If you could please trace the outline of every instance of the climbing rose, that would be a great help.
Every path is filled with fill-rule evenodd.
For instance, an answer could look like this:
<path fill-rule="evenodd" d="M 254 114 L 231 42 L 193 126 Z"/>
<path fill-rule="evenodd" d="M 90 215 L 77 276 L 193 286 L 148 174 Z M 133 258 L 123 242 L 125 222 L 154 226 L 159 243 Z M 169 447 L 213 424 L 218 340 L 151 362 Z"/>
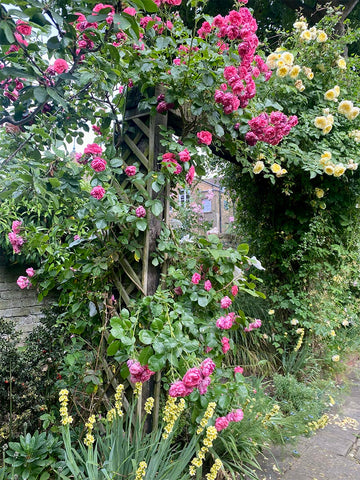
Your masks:
<path fill-rule="evenodd" d="M 213 372 L 215 368 L 215 364 L 211 358 L 207 358 L 201 363 L 200 368 L 201 371 L 203 376 L 206 377 L 210 376 Z"/>
<path fill-rule="evenodd" d="M 203 378 L 203 380 L 199 383 L 198 388 L 200 395 L 203 395 L 207 393 L 207 389 L 211 382 L 211 380 L 209 376 Z"/>
<path fill-rule="evenodd" d="M 173 383 L 170 387 L 169 392 L 169 396 L 174 397 L 184 397 L 190 394 L 193 390 L 193 388 L 188 388 L 182 381 L 178 381 Z"/>
<path fill-rule="evenodd" d="M 226 419 L 230 422 L 238 422 L 242 420 L 244 416 L 242 409 L 236 409 L 228 414 L 226 417 Z"/>
<path fill-rule="evenodd" d="M 194 178 L 195 172 L 195 167 L 192 165 L 189 170 L 186 176 L 186 181 L 190 186 L 192 183 Z"/>
<path fill-rule="evenodd" d="M 206 280 L 204 284 L 204 289 L 207 291 L 209 291 L 212 287 L 211 281 L 210 280 Z"/>
<path fill-rule="evenodd" d="M 179 157 L 180 161 L 184 162 L 189 161 L 191 157 L 189 151 L 187 149 L 183 149 L 185 150 L 179 152 Z"/>
<path fill-rule="evenodd" d="M 215 421 L 215 427 L 218 432 L 228 427 L 229 423 L 229 422 L 226 417 L 218 417 Z"/>
<path fill-rule="evenodd" d="M 150 377 L 156 372 L 151 371 L 148 367 L 148 365 L 141 365 L 140 362 L 129 359 L 127 362 L 127 365 L 129 369 L 130 375 L 130 380 L 133 384 L 134 383 L 140 382 L 143 383 L 151 378 Z"/>
<path fill-rule="evenodd" d="M 84 152 L 85 154 L 94 155 L 101 155 L 102 153 L 102 147 L 95 143 L 91 144 L 89 144 L 85 147 Z"/>
<path fill-rule="evenodd" d="M 216 325 L 218 328 L 222 329 L 227 330 L 231 328 L 233 324 L 233 321 L 230 315 L 225 316 L 227 317 L 221 317 L 217 320 Z"/>
<path fill-rule="evenodd" d="M 244 370 L 241 366 L 237 366 L 235 367 L 234 368 L 234 373 L 238 373 L 242 374 Z"/>
<path fill-rule="evenodd" d="M 102 199 L 105 193 L 105 189 L 101 186 L 96 186 L 91 190 L 90 195 L 94 198 L 99 200 Z"/>
<path fill-rule="evenodd" d="M 230 298 L 227 296 L 226 296 L 221 299 L 220 304 L 221 308 L 225 309 L 231 306 L 232 302 Z"/>
<path fill-rule="evenodd" d="M 129 176 L 133 176 L 135 175 L 137 170 L 136 167 L 136 166 L 131 165 L 133 166 L 130 166 L 126 167 L 125 172 L 126 175 Z"/>
<path fill-rule="evenodd" d="M 182 380 L 182 381 L 186 387 L 197 387 L 201 381 L 202 379 L 202 374 L 200 369 L 199 368 L 193 367 L 188 370 L 185 374 Z"/>
<path fill-rule="evenodd" d="M 63 59 L 56 59 L 53 65 L 53 67 L 56 73 L 61 74 L 68 71 L 69 69 L 68 63 Z"/>
<path fill-rule="evenodd" d="M 210 145 L 212 141 L 212 134 L 208 131 L 201 131 L 197 133 L 197 138 L 198 136 L 199 143 L 204 143 L 202 144 Z"/>
<path fill-rule="evenodd" d="M 20 228 L 22 224 L 22 221 L 17 220 L 12 222 L 12 231 L 16 234 L 20 233 Z"/>
<path fill-rule="evenodd" d="M 32 28 L 29 24 L 19 19 L 18 19 L 16 23 L 16 31 L 21 34 L 26 36 L 31 34 Z"/>
<path fill-rule="evenodd" d="M 142 218 L 146 216 L 146 210 L 143 206 L 139 206 L 138 209 L 137 207 L 135 213 L 138 218 Z"/>
<path fill-rule="evenodd" d="M 22 289 L 24 289 L 29 286 L 31 285 L 28 277 L 23 276 L 19 276 L 17 280 L 17 282 L 18 286 Z"/>
<path fill-rule="evenodd" d="M 26 272 L 29 277 L 33 277 L 35 273 L 34 269 L 31 267 L 27 269 L 26 268 Z"/>
<path fill-rule="evenodd" d="M 131 16 L 135 16 L 136 14 L 137 13 L 135 8 L 131 7 L 128 7 L 124 9 L 123 12 L 126 13 Z"/>
<path fill-rule="evenodd" d="M 222 345 L 222 350 L 223 354 L 226 354 L 228 350 L 230 350 L 229 338 L 225 337 L 223 337 L 221 341 Z"/>
<path fill-rule="evenodd" d="M 237 285 L 233 285 L 231 289 L 231 292 L 233 296 L 236 296 L 238 292 L 238 287 Z"/>
<path fill-rule="evenodd" d="M 199 283 L 201 279 L 201 275 L 198 273 L 194 273 L 192 277 L 191 281 L 193 284 L 197 284 Z"/>
<path fill-rule="evenodd" d="M 94 171 L 99 172 L 103 171 L 106 169 L 107 161 L 100 157 L 95 157 L 91 163 L 91 169 L 92 167 Z"/>

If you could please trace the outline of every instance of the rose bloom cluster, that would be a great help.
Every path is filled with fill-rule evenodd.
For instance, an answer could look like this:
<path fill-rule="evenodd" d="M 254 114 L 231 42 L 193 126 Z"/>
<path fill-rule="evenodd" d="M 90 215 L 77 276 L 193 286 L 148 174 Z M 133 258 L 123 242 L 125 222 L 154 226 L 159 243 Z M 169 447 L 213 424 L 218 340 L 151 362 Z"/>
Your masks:
<path fill-rule="evenodd" d="M 224 77 L 227 83 L 223 83 L 218 91 L 216 89 L 214 97 L 216 103 L 223 105 L 223 110 L 225 114 L 230 114 L 239 108 L 245 108 L 248 104 L 250 99 L 256 95 L 256 87 L 254 79 L 263 74 L 266 82 L 271 76 L 271 72 L 265 62 L 260 56 L 255 54 L 259 41 L 255 33 L 257 29 L 257 23 L 251 13 L 246 7 L 242 7 L 239 11 L 230 11 L 226 18 L 219 15 L 215 17 L 211 25 L 207 22 L 204 22 L 198 32 L 199 36 L 205 37 L 215 29 L 218 38 L 232 40 L 239 40 L 238 53 L 241 61 L 239 67 L 229 66 L 224 68 Z"/>
<path fill-rule="evenodd" d="M 358 167 L 358 163 L 357 165 L 351 158 L 346 166 L 342 163 L 337 164 L 333 162 L 331 152 L 325 151 L 321 156 L 319 162 L 325 173 L 330 176 L 339 177 L 343 175 L 347 169 L 355 171 Z"/>
<path fill-rule="evenodd" d="M 244 329 L 245 332 L 249 332 L 253 330 L 261 327 L 262 323 L 260 319 L 255 319 L 255 321 L 249 324 L 247 328 L 246 326 Z"/>
<path fill-rule="evenodd" d="M 216 324 L 217 327 L 223 330 L 227 330 L 231 328 L 233 325 L 236 319 L 237 318 L 235 313 L 234 312 L 230 312 L 228 315 L 220 317 L 221 318 L 217 319 Z"/>
<path fill-rule="evenodd" d="M 32 27 L 26 22 L 25 22 L 19 18 L 16 22 L 15 32 L 14 33 L 14 37 L 17 43 L 10 46 L 9 50 L 4 53 L 7 55 L 16 52 L 20 49 L 20 44 L 25 46 L 26 47 L 28 46 L 28 42 L 24 39 L 24 36 L 27 36 L 31 35 Z"/>
<path fill-rule="evenodd" d="M 8 237 L 11 244 L 13 248 L 13 253 L 17 254 L 21 253 L 21 248 L 25 241 L 23 237 L 19 235 L 21 226 L 22 225 L 22 221 L 17 220 L 12 223 L 12 231 L 8 233 Z"/>
<path fill-rule="evenodd" d="M 282 78 L 287 76 L 295 81 L 294 86 L 301 92 L 305 90 L 305 87 L 301 79 L 297 79 L 301 72 L 305 75 L 308 80 L 312 80 L 314 78 L 314 74 L 311 68 L 294 64 L 294 55 L 290 52 L 284 51 L 279 47 L 275 52 L 270 54 L 266 59 L 266 63 L 270 69 L 275 70 L 278 77 Z"/>
<path fill-rule="evenodd" d="M 127 365 L 129 369 L 130 375 L 130 380 L 132 383 L 136 383 L 140 382 L 143 383 L 149 380 L 152 375 L 156 372 L 151 371 L 148 367 L 148 365 L 141 365 L 140 362 L 130 359 L 127 361 Z"/>
<path fill-rule="evenodd" d="M 222 417 L 218 417 L 215 422 L 215 427 L 218 432 L 228 427 L 231 422 L 238 422 L 242 420 L 244 416 L 242 409 L 237 409 L 233 411 Z"/>
<path fill-rule="evenodd" d="M 298 124 L 298 119 L 295 115 L 287 117 L 286 115 L 279 111 L 272 111 L 269 116 L 265 111 L 258 116 L 251 119 L 248 123 L 251 129 L 245 136 L 246 141 L 250 146 L 254 146 L 259 140 L 272 145 L 276 145 L 281 141 L 284 136 L 288 135 L 293 127 Z"/>
<path fill-rule="evenodd" d="M 196 387 L 198 389 L 200 394 L 202 395 L 206 393 L 207 389 L 211 382 L 210 376 L 213 372 L 215 368 L 215 364 L 212 359 L 206 358 L 201 364 L 199 368 L 195 367 L 189 369 L 185 374 L 182 379 L 173 383 L 170 387 L 169 392 L 169 396 L 174 397 L 184 397 L 190 395 Z"/>
<path fill-rule="evenodd" d="M 9 100 L 13 102 L 17 100 L 19 96 L 19 92 L 24 88 L 24 85 L 21 80 L 17 78 L 13 79 L 9 78 L 0 82 L 0 88 L 5 90 L 4 91 L 4 96 L 6 96 Z"/>
<path fill-rule="evenodd" d="M 35 272 L 33 268 L 31 267 L 26 269 L 27 277 L 23 276 L 19 276 L 17 280 L 17 285 L 22 289 L 24 289 L 31 286 L 30 278 L 34 276 Z"/>

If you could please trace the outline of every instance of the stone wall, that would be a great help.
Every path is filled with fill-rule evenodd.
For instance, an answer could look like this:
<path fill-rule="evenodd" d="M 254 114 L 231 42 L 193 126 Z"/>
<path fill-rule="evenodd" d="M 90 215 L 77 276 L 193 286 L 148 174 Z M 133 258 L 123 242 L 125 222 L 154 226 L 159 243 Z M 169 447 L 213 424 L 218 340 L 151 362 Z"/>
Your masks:
<path fill-rule="evenodd" d="M 2 265 L 0 259 L 0 317 L 9 320 L 15 321 L 17 328 L 25 334 L 29 333 L 38 323 L 41 316 L 41 304 L 37 299 L 37 291 L 33 288 L 22 290 L 18 287 L 16 280 L 21 275 L 26 275 L 23 266 Z"/>

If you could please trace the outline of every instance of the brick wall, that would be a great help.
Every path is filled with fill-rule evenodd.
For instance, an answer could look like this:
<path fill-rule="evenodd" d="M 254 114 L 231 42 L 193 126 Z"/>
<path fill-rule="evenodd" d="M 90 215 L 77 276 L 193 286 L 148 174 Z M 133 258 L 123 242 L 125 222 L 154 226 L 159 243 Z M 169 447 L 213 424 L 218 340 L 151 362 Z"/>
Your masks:
<path fill-rule="evenodd" d="M 0 317 L 15 321 L 17 328 L 25 334 L 29 333 L 39 321 L 41 314 L 41 304 L 37 299 L 37 295 L 36 290 L 32 288 L 23 290 L 19 288 L 16 282 L 18 276 L 25 275 L 23 266 L 0 265 Z"/>

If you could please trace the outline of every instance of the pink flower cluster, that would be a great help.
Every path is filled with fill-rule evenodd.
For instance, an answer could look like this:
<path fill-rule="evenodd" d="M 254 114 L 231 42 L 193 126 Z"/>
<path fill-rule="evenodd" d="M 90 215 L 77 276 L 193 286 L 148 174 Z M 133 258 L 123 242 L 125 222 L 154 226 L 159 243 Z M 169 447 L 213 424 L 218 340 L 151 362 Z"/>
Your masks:
<path fill-rule="evenodd" d="M 146 217 L 146 209 L 142 206 L 140 206 L 136 208 L 135 213 L 138 218 L 142 218 Z"/>
<path fill-rule="evenodd" d="M 165 96 L 164 94 L 160 94 L 157 98 L 157 106 L 156 108 L 157 112 L 162 114 L 173 108 L 174 108 L 174 103 L 170 103 L 165 101 Z"/>
<path fill-rule="evenodd" d="M 69 66 L 66 60 L 59 58 L 54 61 L 53 65 L 49 65 L 49 66 L 46 71 L 49 75 L 52 75 L 65 73 L 69 70 Z"/>
<path fill-rule="evenodd" d="M 229 349 L 230 351 L 230 342 L 229 338 L 225 337 L 223 337 L 221 341 L 222 345 L 222 350 L 223 354 L 226 354 Z"/>
<path fill-rule="evenodd" d="M 189 369 L 184 375 L 183 379 L 175 382 L 170 386 L 169 393 L 170 397 L 183 397 L 187 396 L 192 393 L 195 388 L 198 388 L 200 394 L 202 395 L 206 393 L 207 389 L 211 382 L 210 376 L 213 372 L 215 368 L 215 364 L 210 358 L 206 358 L 201 364 L 199 368 L 195 367 Z"/>
<path fill-rule="evenodd" d="M 264 112 L 248 121 L 251 130 L 245 134 L 245 140 L 250 146 L 254 146 L 259 140 L 273 145 L 277 145 L 281 141 L 284 136 L 288 135 L 293 127 L 298 124 L 298 119 L 295 115 L 287 117 L 286 115 L 279 111 L 272 111 L 269 116 L 266 112 Z"/>
<path fill-rule="evenodd" d="M 249 10 L 243 6 L 237 11 L 233 10 L 225 17 L 217 15 L 210 26 L 209 22 L 204 22 L 198 33 L 203 38 L 213 30 L 217 30 L 217 36 L 222 39 L 227 39 L 232 41 L 237 40 L 241 41 L 238 46 L 238 53 L 242 62 L 239 67 L 229 66 L 224 68 L 224 76 L 227 82 L 222 85 L 220 90 L 216 90 L 214 97 L 216 103 L 223 105 L 223 110 L 225 114 L 230 114 L 239 108 L 245 108 L 248 104 L 249 100 L 255 96 L 256 92 L 256 86 L 254 81 L 260 74 L 264 74 L 266 82 L 270 77 L 271 72 L 265 62 L 259 56 L 255 56 L 255 52 L 259 42 L 255 33 L 257 29 L 257 25 L 256 21 Z M 227 50 L 227 44 L 220 43 L 220 52 Z M 231 91 L 227 91 L 229 86 Z"/>
<path fill-rule="evenodd" d="M 21 233 L 20 232 L 20 228 L 22 224 L 22 221 L 17 220 L 12 223 L 12 230 L 8 235 L 9 240 L 13 248 L 13 253 L 17 254 L 21 253 L 21 248 L 24 243 L 24 238 L 17 234 Z"/>
<path fill-rule="evenodd" d="M 197 133 L 198 142 L 201 144 L 210 145 L 212 141 L 212 134 L 208 131 L 201 131 Z"/>
<path fill-rule="evenodd" d="M 31 267 L 27 269 L 26 268 L 27 277 L 23 276 L 19 276 L 17 280 L 17 285 L 22 289 L 24 289 L 28 287 L 31 287 L 30 279 L 29 278 L 33 277 L 35 273 L 34 269 Z"/>
<path fill-rule="evenodd" d="M 220 317 L 216 322 L 216 326 L 221 329 L 223 330 L 227 330 L 231 328 L 232 327 L 234 322 L 235 322 L 236 316 L 234 312 L 230 312 L 227 316 L 224 317 Z"/>
<path fill-rule="evenodd" d="M 162 155 L 162 166 L 171 172 L 177 175 L 182 172 L 182 167 L 179 162 L 183 162 L 184 163 L 190 161 L 191 155 L 189 151 L 185 147 L 185 149 L 177 153 L 172 153 L 168 152 Z M 188 172 L 186 177 L 186 181 L 191 185 L 194 177 L 195 171 L 195 167 L 191 166 Z"/>
<path fill-rule="evenodd" d="M 245 332 L 249 332 L 253 330 L 261 327 L 262 323 L 260 319 L 255 319 L 255 321 L 249 324 L 247 328 L 246 326 L 244 329 Z"/>
<path fill-rule="evenodd" d="M 231 412 L 225 416 L 223 417 L 218 417 L 215 422 L 215 427 L 218 432 L 228 427 L 230 422 L 238 422 L 242 420 L 244 416 L 242 409 L 236 409 Z"/>
<path fill-rule="evenodd" d="M 226 296 L 222 298 L 220 302 L 220 305 L 222 309 L 226 309 L 230 307 L 232 304 L 232 300 L 227 296 Z"/>
<path fill-rule="evenodd" d="M 21 80 L 17 78 L 13 79 L 9 78 L 11 79 L 4 80 L 0 82 L 0 88 L 4 89 L 4 96 L 6 96 L 9 100 L 13 102 L 17 100 L 19 96 L 19 92 L 24 88 L 24 85 Z"/>
<path fill-rule="evenodd" d="M 141 18 L 140 21 L 140 26 L 145 29 L 146 29 L 147 26 L 149 22 L 155 22 L 152 27 L 158 35 L 160 35 L 164 32 L 165 28 L 172 30 L 173 26 L 172 22 L 168 20 L 164 24 L 159 16 L 155 15 L 153 17 L 151 16 L 146 16 Z"/>
<path fill-rule="evenodd" d="M 130 382 L 135 383 L 139 382 L 143 383 L 150 379 L 150 378 L 155 372 L 151 371 L 148 367 L 148 365 L 141 365 L 140 362 L 130 359 L 127 361 L 127 365 L 129 369 L 130 375 Z"/>
<path fill-rule="evenodd" d="M 177 6 L 181 5 L 182 0 L 154 0 L 154 3 L 159 7 L 163 4 L 174 5 L 172 6 Z"/>
<path fill-rule="evenodd" d="M 132 165 L 125 167 L 125 174 L 129 177 L 135 176 L 137 172 L 137 170 L 136 166 Z"/>
<path fill-rule="evenodd" d="M 100 200 L 104 197 L 105 193 L 105 191 L 104 187 L 100 186 L 96 186 L 91 190 L 90 194 L 92 197 L 98 200 Z"/>
<path fill-rule="evenodd" d="M 16 32 L 18 32 L 20 34 L 25 36 L 29 36 L 31 34 L 32 28 L 28 23 L 20 19 L 19 18 L 16 22 Z"/>

